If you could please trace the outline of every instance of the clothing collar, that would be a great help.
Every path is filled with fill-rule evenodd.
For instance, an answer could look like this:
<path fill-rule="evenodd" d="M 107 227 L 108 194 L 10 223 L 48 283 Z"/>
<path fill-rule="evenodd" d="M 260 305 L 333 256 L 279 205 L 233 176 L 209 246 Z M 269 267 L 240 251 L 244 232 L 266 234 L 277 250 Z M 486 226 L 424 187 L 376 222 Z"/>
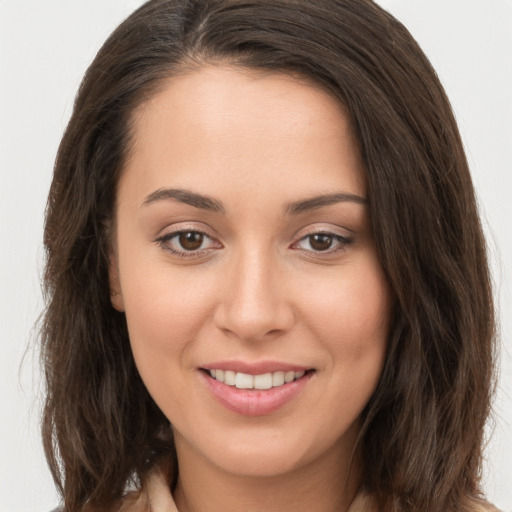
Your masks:
<path fill-rule="evenodd" d="M 147 481 L 147 490 L 150 507 L 151 512 L 179 512 L 171 495 L 168 484 L 165 477 L 162 472 L 154 472 Z M 376 510 L 373 500 L 369 494 L 362 489 L 356 496 L 349 509 L 348 512 L 370 512 Z"/>

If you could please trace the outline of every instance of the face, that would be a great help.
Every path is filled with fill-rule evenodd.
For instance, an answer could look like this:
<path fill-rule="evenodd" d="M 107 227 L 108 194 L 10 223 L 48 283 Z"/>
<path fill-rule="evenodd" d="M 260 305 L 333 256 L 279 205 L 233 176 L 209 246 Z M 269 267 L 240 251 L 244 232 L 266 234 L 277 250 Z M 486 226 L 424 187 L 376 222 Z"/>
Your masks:
<path fill-rule="evenodd" d="M 358 431 L 360 414 L 376 387 L 384 361 L 391 304 L 390 292 L 377 255 L 369 221 L 364 174 L 348 121 L 341 106 L 325 92 L 290 76 L 211 66 L 172 79 L 165 88 L 135 112 L 134 147 L 118 185 L 115 242 L 112 255 L 111 285 L 117 293 L 112 305 L 125 312 L 135 362 L 149 392 L 173 426 L 180 461 L 191 457 L 228 472 L 249 475 L 278 475 L 333 456 L 338 460 L 349 457 Z"/>

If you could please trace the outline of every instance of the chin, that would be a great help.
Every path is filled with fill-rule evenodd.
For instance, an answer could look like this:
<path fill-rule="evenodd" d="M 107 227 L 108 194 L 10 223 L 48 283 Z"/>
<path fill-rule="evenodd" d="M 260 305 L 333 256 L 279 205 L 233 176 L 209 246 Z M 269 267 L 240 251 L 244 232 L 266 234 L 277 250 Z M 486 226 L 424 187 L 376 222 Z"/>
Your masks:
<path fill-rule="evenodd" d="M 231 449 L 222 451 L 224 455 L 218 462 L 218 466 L 227 473 L 232 473 L 241 477 L 264 478 L 276 477 L 292 473 L 300 469 L 303 465 L 307 465 L 308 461 L 302 459 L 303 454 L 297 449 L 290 451 L 279 450 L 279 451 L 260 446 L 250 447 L 245 450 L 235 450 Z"/>
<path fill-rule="evenodd" d="M 358 430 L 359 423 L 355 422 L 340 437 L 323 432 L 309 432 L 305 429 L 294 431 L 288 428 L 285 432 L 276 425 L 269 429 L 267 425 L 259 428 L 243 428 L 238 432 L 231 432 L 229 438 L 215 435 L 211 430 L 210 435 L 202 437 L 195 447 L 179 436 L 175 436 L 179 456 L 181 447 L 185 448 L 182 452 L 190 454 L 191 447 L 199 458 L 226 473 L 241 477 L 266 478 L 290 475 L 312 466 L 317 462 L 331 458 L 335 467 L 339 460 L 350 460 Z"/>

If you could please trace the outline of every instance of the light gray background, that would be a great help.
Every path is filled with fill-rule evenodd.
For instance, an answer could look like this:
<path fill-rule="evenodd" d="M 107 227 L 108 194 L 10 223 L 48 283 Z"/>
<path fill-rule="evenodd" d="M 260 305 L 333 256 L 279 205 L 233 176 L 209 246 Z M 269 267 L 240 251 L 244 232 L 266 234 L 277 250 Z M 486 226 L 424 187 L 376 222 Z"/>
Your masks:
<path fill-rule="evenodd" d="M 44 512 L 56 505 L 57 499 L 43 456 L 38 435 L 40 406 L 37 352 L 26 348 L 37 337 L 33 326 L 42 308 L 40 281 L 42 266 L 42 225 L 46 196 L 57 146 L 70 114 L 74 95 L 83 73 L 104 40 L 120 21 L 143 2 L 139 0 L 0 0 L 0 435 L 0 512 Z M 512 0 L 380 0 L 380 4 L 405 23 L 432 61 L 451 99 L 465 143 L 486 227 L 500 312 L 502 335 L 501 377 L 495 404 L 494 433 L 488 445 L 484 479 L 488 498 L 505 511 L 512 511 L 512 266 L 512 170 Z M 25 351 L 24 365 L 19 368 Z"/>

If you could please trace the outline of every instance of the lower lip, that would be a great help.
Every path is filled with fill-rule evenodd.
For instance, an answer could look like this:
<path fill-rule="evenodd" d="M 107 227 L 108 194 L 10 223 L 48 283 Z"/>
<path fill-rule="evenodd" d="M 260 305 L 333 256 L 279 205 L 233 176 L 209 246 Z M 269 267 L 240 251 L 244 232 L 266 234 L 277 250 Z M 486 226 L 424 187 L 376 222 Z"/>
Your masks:
<path fill-rule="evenodd" d="M 305 387 L 312 376 L 313 372 L 308 372 L 301 378 L 286 384 L 266 390 L 255 390 L 239 389 L 233 386 L 230 386 L 216 380 L 208 375 L 204 372 L 200 371 L 201 375 L 204 380 L 207 387 L 221 404 L 229 410 L 238 414 L 248 416 L 260 416 L 270 414 L 282 408 L 296 397 Z"/>

